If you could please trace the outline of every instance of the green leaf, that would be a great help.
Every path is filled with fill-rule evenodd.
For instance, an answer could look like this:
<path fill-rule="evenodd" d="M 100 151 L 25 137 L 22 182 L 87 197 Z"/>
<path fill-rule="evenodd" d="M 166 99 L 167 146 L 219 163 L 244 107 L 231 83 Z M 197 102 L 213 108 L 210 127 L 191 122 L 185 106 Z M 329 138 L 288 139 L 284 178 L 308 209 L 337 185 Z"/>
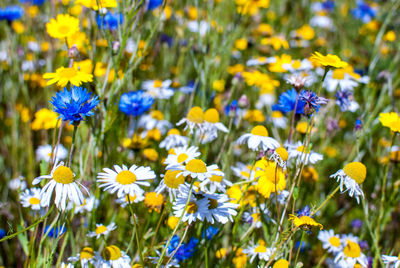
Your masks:
<path fill-rule="evenodd" d="M 299 194 L 299 188 L 297 187 L 295 187 L 293 193 L 293 198 L 296 199 L 298 198 Z"/>

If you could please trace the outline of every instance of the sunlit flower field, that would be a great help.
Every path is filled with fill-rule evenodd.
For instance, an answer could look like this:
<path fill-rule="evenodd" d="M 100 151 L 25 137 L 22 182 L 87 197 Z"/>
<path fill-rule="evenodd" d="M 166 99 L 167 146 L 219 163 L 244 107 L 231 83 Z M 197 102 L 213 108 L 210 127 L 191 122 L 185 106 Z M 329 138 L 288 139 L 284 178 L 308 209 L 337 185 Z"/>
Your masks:
<path fill-rule="evenodd" d="M 332 267 L 400 267 L 400 41 L 400 0 L 338 0 L 334 1 L 240 0 L 1 0 L 0 8 L 0 267 L 100 267 L 131 268 L 150 267 L 265 267 L 269 268 Z"/>

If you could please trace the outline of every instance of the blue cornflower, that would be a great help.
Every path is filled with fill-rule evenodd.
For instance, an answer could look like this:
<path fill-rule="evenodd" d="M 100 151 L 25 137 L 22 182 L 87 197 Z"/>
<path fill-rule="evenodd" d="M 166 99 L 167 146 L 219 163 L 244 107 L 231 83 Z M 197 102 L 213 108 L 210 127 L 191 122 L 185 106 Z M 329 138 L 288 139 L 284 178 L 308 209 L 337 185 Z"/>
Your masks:
<path fill-rule="evenodd" d="M 233 100 L 231 103 L 226 105 L 224 109 L 225 114 L 229 116 L 235 116 L 238 110 L 238 104 L 237 100 Z"/>
<path fill-rule="evenodd" d="M 128 115 L 139 116 L 148 111 L 154 102 L 154 98 L 152 97 L 148 94 L 141 90 L 137 91 L 133 91 L 126 93 L 122 94 L 119 104 L 119 110 Z"/>
<path fill-rule="evenodd" d="M 335 4 L 335 2 L 333 1 L 326 1 L 322 3 L 322 8 L 326 11 L 330 12 L 334 10 Z"/>
<path fill-rule="evenodd" d="M 0 239 L 1 239 L 6 236 L 6 231 L 4 229 L 0 228 Z"/>
<path fill-rule="evenodd" d="M 174 256 L 174 258 L 178 260 L 179 262 L 183 261 L 192 257 L 196 251 L 196 247 L 198 243 L 198 239 L 192 237 L 188 243 L 182 243 L 179 247 Z M 174 235 L 167 249 L 168 254 L 172 254 L 175 251 L 179 244 L 180 240 L 179 236 L 175 235 Z"/>
<path fill-rule="evenodd" d="M 354 219 L 351 223 L 352 228 L 360 229 L 363 225 L 363 221 L 359 219 Z"/>
<path fill-rule="evenodd" d="M 160 6 L 163 2 L 163 0 L 149 0 L 148 7 L 149 10 L 152 10 Z"/>
<path fill-rule="evenodd" d="M 20 3 L 29 3 L 35 5 L 41 5 L 46 1 L 44 0 L 19 0 Z"/>
<path fill-rule="evenodd" d="M 369 22 L 376 16 L 377 10 L 368 4 L 361 0 L 358 0 L 357 3 L 357 7 L 351 10 L 352 15 L 357 19 L 359 19 L 363 21 L 364 23 L 368 23 Z"/>
<path fill-rule="evenodd" d="M 207 236 L 207 240 L 209 240 L 213 238 L 219 231 L 219 229 L 217 227 L 209 226 L 206 231 Z M 205 236 L 204 230 L 203 229 L 203 239 Z"/>
<path fill-rule="evenodd" d="M 322 97 L 317 96 L 317 94 L 311 91 L 306 90 L 302 90 L 299 96 L 299 102 L 303 102 L 303 114 L 308 115 L 309 115 L 318 110 L 320 106 L 325 104 L 329 101 L 328 100 Z"/>
<path fill-rule="evenodd" d="M 292 89 L 282 93 L 279 97 L 279 101 L 278 103 L 273 105 L 272 108 L 273 111 L 279 111 L 283 113 L 287 113 L 293 111 L 295 106 L 297 96 L 297 92 L 293 87 Z M 297 104 L 296 113 L 297 114 L 302 114 L 303 112 L 304 105 L 305 103 L 299 99 Z"/>
<path fill-rule="evenodd" d="M 351 104 L 352 92 L 348 90 L 340 90 L 340 89 L 335 93 L 336 103 L 336 104 L 340 106 L 341 111 L 348 111 Z"/>
<path fill-rule="evenodd" d="M 88 116 L 92 116 L 94 114 L 92 110 L 97 106 L 100 101 L 97 96 L 88 93 L 86 88 L 72 86 L 70 91 L 65 88 L 64 87 L 64 91 L 57 92 L 50 102 L 54 107 L 54 111 L 60 114 L 60 118 L 64 121 L 69 121 L 74 124 L 78 124 Z"/>
<path fill-rule="evenodd" d="M 50 227 L 51 228 L 47 236 L 53 238 L 57 238 L 57 237 L 62 235 L 66 232 L 66 228 L 63 226 L 52 228 L 50 226 L 46 226 L 44 232 L 46 234 Z"/>
<path fill-rule="evenodd" d="M 311 210 L 309 206 L 307 204 L 305 207 L 297 211 L 297 217 L 299 217 L 299 218 L 303 216 L 310 216 L 311 212 Z"/>
<path fill-rule="evenodd" d="M 9 6 L 2 9 L 0 9 L 0 20 L 6 20 L 9 22 L 11 22 L 20 18 L 21 18 L 24 12 L 24 11 L 21 7 L 17 6 Z"/>
<path fill-rule="evenodd" d="M 123 22 L 123 15 L 120 13 L 112 14 L 114 13 L 108 12 L 104 15 L 98 15 L 96 19 L 96 20 L 98 27 L 100 27 L 104 29 L 114 30 L 118 28 L 118 26 L 122 24 Z"/>

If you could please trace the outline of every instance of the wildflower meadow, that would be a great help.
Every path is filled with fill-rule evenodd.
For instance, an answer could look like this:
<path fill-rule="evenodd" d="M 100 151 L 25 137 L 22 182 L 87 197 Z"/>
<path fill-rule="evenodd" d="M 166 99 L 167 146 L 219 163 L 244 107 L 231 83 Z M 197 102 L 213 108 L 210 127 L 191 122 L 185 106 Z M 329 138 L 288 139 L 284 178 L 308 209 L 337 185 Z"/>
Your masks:
<path fill-rule="evenodd" d="M 400 0 L 301 0 L 0 0 L 0 268 L 57 267 L 113 267 L 117 268 L 164 267 L 234 267 L 298 268 L 303 267 L 400 268 L 400 260 Z"/>

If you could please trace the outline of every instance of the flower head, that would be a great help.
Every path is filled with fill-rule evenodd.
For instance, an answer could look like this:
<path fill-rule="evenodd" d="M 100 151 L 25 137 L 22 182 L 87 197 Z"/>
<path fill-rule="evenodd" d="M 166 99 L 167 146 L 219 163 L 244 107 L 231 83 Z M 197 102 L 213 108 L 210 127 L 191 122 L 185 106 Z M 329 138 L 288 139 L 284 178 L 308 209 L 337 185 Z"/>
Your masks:
<path fill-rule="evenodd" d="M 343 68 L 347 66 L 348 64 L 340 59 L 339 57 L 335 55 L 329 54 L 325 56 L 319 53 L 320 52 L 315 52 L 311 57 L 311 61 L 320 65 L 322 65 L 326 67 Z"/>
<path fill-rule="evenodd" d="M 121 13 L 117 13 L 113 14 L 112 12 L 108 12 L 104 15 L 99 14 L 96 19 L 96 20 L 98 27 L 100 27 L 104 29 L 113 30 L 117 29 L 119 25 L 121 25 L 123 22 L 123 16 Z"/>
<path fill-rule="evenodd" d="M 64 121 L 70 121 L 70 123 L 74 123 L 78 124 L 87 117 L 94 115 L 92 110 L 97 106 L 100 101 L 97 96 L 88 93 L 86 88 L 72 86 L 70 91 L 65 88 L 64 87 L 64 91 L 61 91 L 55 94 L 57 95 L 49 102 L 54 105 L 54 111 L 60 114 L 60 118 Z"/>
<path fill-rule="evenodd" d="M 293 224 L 297 227 L 301 228 L 305 230 L 309 230 L 313 227 L 317 227 L 321 229 L 322 231 L 323 227 L 322 224 L 321 224 L 317 222 L 312 218 L 308 216 L 301 216 L 299 217 L 292 214 L 289 215 L 289 220 L 293 221 Z"/>
<path fill-rule="evenodd" d="M 132 91 L 127 93 L 123 93 L 121 96 L 119 104 L 119 110 L 128 115 L 137 116 L 139 116 L 148 111 L 154 102 L 154 98 L 149 95 L 140 89 L 139 91 Z"/>
<path fill-rule="evenodd" d="M 306 90 L 302 90 L 299 96 L 299 101 L 303 102 L 303 112 L 305 115 L 309 115 L 318 110 L 320 106 L 321 105 L 325 105 L 328 101 L 328 100 L 322 97 L 317 96 L 314 92 Z"/>
<path fill-rule="evenodd" d="M 64 39 L 69 37 L 75 33 L 79 31 L 79 19 L 73 17 L 68 14 L 58 14 L 56 19 L 52 18 L 46 25 L 47 32 L 51 37 L 59 39 Z"/>
<path fill-rule="evenodd" d="M 292 88 L 292 89 L 282 93 L 279 97 L 279 101 L 278 103 L 273 105 L 272 108 L 273 111 L 279 111 L 283 113 L 287 113 L 292 111 L 295 109 L 296 103 L 296 99 L 298 98 L 298 94 L 294 88 Z M 297 100 L 296 114 L 302 114 L 305 103 L 301 100 Z"/>
<path fill-rule="evenodd" d="M 379 120 L 383 126 L 390 128 L 391 131 L 398 133 L 400 133 L 400 118 L 398 114 L 394 112 L 389 112 L 391 113 L 381 113 L 379 116 Z"/>
<path fill-rule="evenodd" d="M 69 68 L 67 68 L 61 67 L 57 69 L 55 73 L 45 73 L 43 76 L 44 79 L 50 79 L 47 83 L 47 85 L 51 85 L 55 83 L 59 86 L 64 87 L 69 83 L 70 83 L 75 86 L 79 86 L 84 82 L 92 82 L 93 80 L 93 75 L 80 70 L 75 67 Z"/>
<path fill-rule="evenodd" d="M 2 20 L 6 20 L 10 22 L 11 22 L 20 18 L 23 16 L 24 11 L 21 7 L 17 6 L 8 6 L 3 9 L 0 8 L 0 21 Z"/>

